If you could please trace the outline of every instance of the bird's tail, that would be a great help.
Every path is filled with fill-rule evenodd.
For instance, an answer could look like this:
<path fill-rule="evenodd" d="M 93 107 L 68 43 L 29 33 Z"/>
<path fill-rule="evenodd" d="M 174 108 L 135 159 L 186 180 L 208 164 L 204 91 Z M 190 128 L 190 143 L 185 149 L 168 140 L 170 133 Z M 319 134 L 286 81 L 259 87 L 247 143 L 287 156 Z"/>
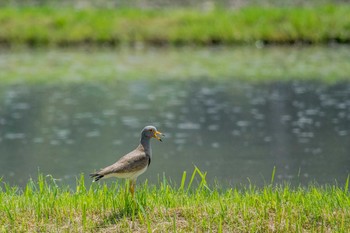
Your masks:
<path fill-rule="evenodd" d="M 92 173 L 91 172 L 90 177 L 93 178 L 93 182 L 97 182 L 98 181 L 105 176 L 98 173 Z"/>

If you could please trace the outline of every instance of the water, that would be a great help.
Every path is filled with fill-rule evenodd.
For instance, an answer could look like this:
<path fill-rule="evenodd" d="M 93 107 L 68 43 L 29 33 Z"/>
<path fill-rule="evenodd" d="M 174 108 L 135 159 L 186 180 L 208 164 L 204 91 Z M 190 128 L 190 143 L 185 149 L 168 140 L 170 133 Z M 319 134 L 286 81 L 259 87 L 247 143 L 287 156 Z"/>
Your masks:
<path fill-rule="evenodd" d="M 0 134 L 1 174 L 4 180 L 21 185 L 39 172 L 50 174 L 66 183 L 74 183 L 75 177 L 82 173 L 88 173 L 113 162 L 136 146 L 139 140 L 139 133 L 143 126 L 150 124 L 155 125 L 167 135 L 163 143 L 152 141 L 154 156 L 150 168 L 139 180 L 148 179 L 152 182 L 157 182 L 158 176 L 164 174 L 178 183 L 183 171 L 192 172 L 194 164 L 207 173 L 209 181 L 217 180 L 227 184 L 247 183 L 249 178 L 251 182 L 260 185 L 268 183 L 274 166 L 276 166 L 276 182 L 286 181 L 305 184 L 313 180 L 322 183 L 343 182 L 350 171 L 350 110 L 350 83 L 327 85 L 311 82 L 277 82 L 256 85 L 238 82 L 216 81 L 204 79 L 189 81 L 129 81 L 104 84 L 91 83 L 64 85 L 18 85 L 2 88 L 0 92 L 1 100 Z"/>

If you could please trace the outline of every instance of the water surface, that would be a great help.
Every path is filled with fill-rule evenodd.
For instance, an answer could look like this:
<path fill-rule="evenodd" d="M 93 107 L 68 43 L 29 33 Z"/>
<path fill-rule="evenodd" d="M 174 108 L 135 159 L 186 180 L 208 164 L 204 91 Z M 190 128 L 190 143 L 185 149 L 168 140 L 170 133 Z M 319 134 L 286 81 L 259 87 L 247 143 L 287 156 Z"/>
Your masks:
<path fill-rule="evenodd" d="M 275 82 L 267 84 L 254 84 L 238 82 L 216 81 L 205 79 L 198 79 L 189 81 L 120 81 L 108 84 L 98 83 L 85 83 L 66 85 L 16 85 L 0 88 L 1 109 L 0 114 L 0 151 L 1 157 L 0 170 L 4 180 L 20 185 L 25 183 L 29 177 L 36 177 L 38 170 L 71 184 L 80 173 L 88 173 L 115 161 L 122 155 L 138 145 L 140 129 L 149 124 L 155 125 L 167 135 L 163 143 L 154 140 L 152 144 L 154 154 L 150 168 L 139 180 L 148 179 L 152 182 L 157 182 L 159 174 L 164 174 L 178 183 L 183 171 L 192 172 L 194 164 L 207 173 L 208 180 L 212 182 L 216 179 L 226 184 L 246 183 L 250 181 L 259 185 L 269 182 L 273 167 L 277 168 L 276 181 L 306 184 L 312 181 L 322 183 L 343 182 L 349 172 L 350 158 L 350 83 L 343 83 L 328 85 L 312 82 Z"/>
<path fill-rule="evenodd" d="M 0 52 L 0 175 L 3 181 L 22 186 L 39 172 L 51 175 L 65 184 L 75 184 L 75 178 L 82 173 L 86 174 L 112 163 L 138 145 L 141 128 L 150 123 L 166 134 L 165 142 L 152 141 L 154 155 L 149 170 L 139 178 L 141 182 L 146 179 L 155 184 L 163 174 L 178 184 L 184 171 L 192 173 L 194 165 L 207 172 L 208 181 L 213 182 L 217 180 L 225 185 L 246 184 L 250 182 L 259 185 L 269 183 L 272 170 L 276 167 L 276 183 L 288 182 L 305 185 L 315 181 L 321 184 L 338 182 L 342 185 L 350 171 L 350 94 L 349 69 L 350 49 L 346 46 L 330 47 L 278 47 L 258 48 L 254 47 L 182 48 L 149 49 L 69 49 L 7 50 Z"/>

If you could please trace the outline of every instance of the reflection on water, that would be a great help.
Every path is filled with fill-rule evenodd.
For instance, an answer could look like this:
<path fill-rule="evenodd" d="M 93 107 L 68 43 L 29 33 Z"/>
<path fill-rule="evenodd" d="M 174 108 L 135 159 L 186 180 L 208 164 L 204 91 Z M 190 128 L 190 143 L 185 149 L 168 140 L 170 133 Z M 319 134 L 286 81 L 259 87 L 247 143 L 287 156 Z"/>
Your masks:
<path fill-rule="evenodd" d="M 281 182 L 286 181 L 296 184 L 305 184 L 311 181 L 322 183 L 343 182 L 350 171 L 350 83 L 344 83 L 333 85 L 305 82 L 277 82 L 266 84 L 253 84 L 203 79 L 188 81 L 155 80 L 151 81 L 127 81 L 104 84 L 100 83 L 20 85 L 4 86 L 0 87 L 0 176 L 13 184 L 23 185 L 30 177 L 36 177 L 38 170 L 45 174 L 51 174 L 69 184 L 75 183 L 75 177 L 81 173 L 87 173 L 116 161 L 122 155 L 137 146 L 140 131 L 145 125 L 152 124 L 167 135 L 164 142 L 152 141 L 154 155 L 150 169 L 139 180 L 148 179 L 152 182 L 157 182 L 159 174 L 164 174 L 178 183 L 183 171 L 191 172 L 194 164 L 207 173 L 208 180 L 212 182 L 216 179 L 226 184 L 234 184 L 252 182 L 259 185 L 269 182 L 273 167 L 276 166 L 276 181 Z"/>

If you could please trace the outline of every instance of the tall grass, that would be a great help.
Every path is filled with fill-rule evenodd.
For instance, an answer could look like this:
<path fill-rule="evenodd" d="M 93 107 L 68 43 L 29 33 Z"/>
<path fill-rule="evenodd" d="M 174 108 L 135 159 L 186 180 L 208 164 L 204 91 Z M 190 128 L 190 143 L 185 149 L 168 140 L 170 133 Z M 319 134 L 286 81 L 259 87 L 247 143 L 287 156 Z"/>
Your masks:
<path fill-rule="evenodd" d="M 147 181 L 137 187 L 135 201 L 129 196 L 127 184 L 117 183 L 111 186 L 93 183 L 90 187 L 86 187 L 83 174 L 77 181 L 76 189 L 72 190 L 67 187 L 59 187 L 52 177 L 39 175 L 37 181 L 30 180 L 23 190 L 8 185 L 3 183 L 0 193 L 0 232 L 88 232 L 132 232 L 136 231 L 149 232 L 211 232 L 298 232 L 302 231 L 319 232 L 346 232 L 350 227 L 350 213 L 349 176 L 344 187 L 332 186 L 320 186 L 312 185 L 306 188 L 293 188 L 287 185 L 279 186 L 271 184 L 261 188 L 257 188 L 251 185 L 244 188 L 227 188 L 209 187 L 205 180 L 206 174 L 196 168 L 189 178 L 185 172 L 179 186 L 170 184 L 165 178 L 157 185 L 148 185 Z"/>
<path fill-rule="evenodd" d="M 349 18 L 350 5 L 331 5 L 312 7 L 265 8 L 257 7 L 247 7 L 234 10 L 226 10 L 219 7 L 207 12 L 191 9 L 159 9 L 155 10 L 127 9 L 86 9 L 78 10 L 69 8 L 65 9 L 59 9 L 43 7 L 39 8 L 0 8 L 0 42 L 8 44 L 46 45 L 71 45 L 83 43 L 119 45 L 120 44 L 132 44 L 141 42 L 147 44 L 169 44 L 173 45 L 190 44 L 199 44 L 203 45 L 214 44 L 254 43 L 260 41 L 271 43 L 284 43 L 305 42 L 309 43 L 350 42 Z"/>

